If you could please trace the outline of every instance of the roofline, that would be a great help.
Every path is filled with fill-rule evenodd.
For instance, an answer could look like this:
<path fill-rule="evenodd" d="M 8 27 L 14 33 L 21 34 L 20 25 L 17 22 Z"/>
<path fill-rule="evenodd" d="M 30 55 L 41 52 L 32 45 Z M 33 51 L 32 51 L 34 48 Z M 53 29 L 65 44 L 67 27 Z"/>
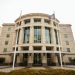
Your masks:
<path fill-rule="evenodd" d="M 62 26 L 73 26 L 70 24 L 59 24 L 60 26 L 64 25 Z"/>
<path fill-rule="evenodd" d="M 15 23 L 3 23 L 2 26 L 15 26 Z"/>
<path fill-rule="evenodd" d="M 30 14 L 26 14 L 19 17 L 15 20 L 15 22 L 19 20 L 20 19 L 27 17 L 34 16 L 43 16 L 47 17 L 51 16 L 49 17 L 53 16 L 48 14 L 42 13 L 28 13 Z M 55 19 L 59 22 L 59 21 L 56 17 Z"/>

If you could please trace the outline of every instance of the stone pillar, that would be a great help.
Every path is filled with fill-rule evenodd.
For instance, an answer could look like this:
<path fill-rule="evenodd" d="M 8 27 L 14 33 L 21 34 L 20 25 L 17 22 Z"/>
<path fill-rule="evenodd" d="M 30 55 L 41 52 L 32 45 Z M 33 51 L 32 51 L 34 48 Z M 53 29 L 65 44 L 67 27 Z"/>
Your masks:
<path fill-rule="evenodd" d="M 34 27 L 32 26 L 30 26 L 30 40 L 29 38 L 30 42 L 29 51 L 33 51 L 33 46 L 32 45 L 34 42 Z M 28 66 L 31 67 L 33 63 L 33 55 L 34 54 L 30 53 L 28 55 Z"/>
<path fill-rule="evenodd" d="M 54 46 L 56 43 L 55 35 L 54 28 L 51 28 L 51 41 Z"/>
<path fill-rule="evenodd" d="M 21 61 L 23 57 L 22 58 L 20 53 L 18 53 L 17 56 L 17 63 L 21 63 Z M 19 45 L 18 50 L 19 51 L 21 51 L 21 47 Z"/>
<path fill-rule="evenodd" d="M 59 30 L 57 30 L 57 33 L 58 43 L 59 45 Z"/>
<path fill-rule="evenodd" d="M 46 53 L 42 53 L 42 64 L 45 68 L 47 65 L 47 54 Z"/>
<path fill-rule="evenodd" d="M 56 54 L 53 53 L 51 54 L 52 62 L 55 66 L 56 65 L 58 64 L 58 60 Z"/>
<path fill-rule="evenodd" d="M 24 35 L 23 28 L 21 28 L 20 31 L 19 42 L 19 44 L 23 44 L 23 39 Z"/>
<path fill-rule="evenodd" d="M 33 63 L 33 55 L 34 54 L 30 53 L 28 55 L 28 67 L 31 67 Z"/>
<path fill-rule="evenodd" d="M 42 26 L 42 34 L 41 32 L 42 36 L 41 34 L 41 39 L 43 46 L 42 47 L 42 51 L 46 51 L 45 40 L 46 42 L 45 37 L 45 26 Z M 42 58 L 42 64 L 45 68 L 47 65 L 47 57 L 46 53 L 43 53 L 41 54 Z"/>
<path fill-rule="evenodd" d="M 30 26 L 30 43 L 31 45 L 34 41 L 34 27 L 32 26 Z"/>
<path fill-rule="evenodd" d="M 45 27 L 43 25 L 42 27 L 41 30 L 42 28 L 41 37 L 41 41 L 44 45 L 45 43 Z"/>

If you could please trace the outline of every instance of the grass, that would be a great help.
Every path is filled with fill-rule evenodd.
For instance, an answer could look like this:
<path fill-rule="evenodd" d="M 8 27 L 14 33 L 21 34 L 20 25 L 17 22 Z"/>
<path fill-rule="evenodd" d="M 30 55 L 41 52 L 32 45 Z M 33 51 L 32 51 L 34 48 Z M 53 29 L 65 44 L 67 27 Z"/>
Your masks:
<path fill-rule="evenodd" d="M 40 70 L 27 69 L 21 69 L 19 70 L 14 70 L 10 72 L 6 73 L 2 72 L 0 72 L 0 75 L 75 75 L 75 71 L 74 70 L 70 70 L 58 69 L 52 69 Z"/>

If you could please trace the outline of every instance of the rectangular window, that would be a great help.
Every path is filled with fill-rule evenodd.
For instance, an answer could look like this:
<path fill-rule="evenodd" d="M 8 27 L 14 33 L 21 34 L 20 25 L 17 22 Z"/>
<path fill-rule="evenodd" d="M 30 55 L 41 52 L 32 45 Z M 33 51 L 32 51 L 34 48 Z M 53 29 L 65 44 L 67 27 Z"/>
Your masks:
<path fill-rule="evenodd" d="M 24 30 L 24 38 L 23 43 L 29 43 L 30 33 L 30 28 L 29 27 L 25 27 Z"/>
<path fill-rule="evenodd" d="M 67 52 L 70 52 L 70 48 L 67 48 Z"/>
<path fill-rule="evenodd" d="M 19 25 L 21 25 L 22 21 L 21 22 L 20 20 Z"/>
<path fill-rule="evenodd" d="M 22 21 L 18 22 L 17 21 L 16 25 L 19 26 L 22 24 Z"/>
<path fill-rule="evenodd" d="M 24 24 L 26 24 L 30 23 L 30 19 L 26 19 L 25 21 L 24 19 Z"/>
<path fill-rule="evenodd" d="M 66 34 L 64 34 L 64 38 L 68 38 L 68 35 Z"/>
<path fill-rule="evenodd" d="M 34 18 L 34 22 L 41 22 L 41 18 Z"/>
<path fill-rule="evenodd" d="M 42 46 L 36 46 L 32 48 L 35 50 L 42 50 L 41 47 Z"/>
<path fill-rule="evenodd" d="M 34 29 L 34 43 L 41 43 L 41 27 L 37 26 L 35 26 Z"/>
<path fill-rule="evenodd" d="M 46 19 L 44 19 L 44 22 L 50 24 L 50 20 Z"/>
<path fill-rule="evenodd" d="M 69 45 L 69 41 L 65 41 L 66 45 Z"/>
<path fill-rule="evenodd" d="M 53 50 L 53 47 L 46 47 L 46 50 Z"/>
<path fill-rule="evenodd" d="M 4 48 L 3 52 L 7 52 L 7 48 Z"/>
<path fill-rule="evenodd" d="M 51 37 L 50 28 L 47 28 L 46 26 L 45 31 L 45 43 L 51 43 Z"/>
<path fill-rule="evenodd" d="M 7 34 L 6 37 L 9 38 L 10 36 L 10 34 Z"/>
<path fill-rule="evenodd" d="M 59 47 L 57 47 L 56 50 L 59 51 Z"/>
<path fill-rule="evenodd" d="M 22 50 L 29 50 L 29 47 L 27 45 L 26 47 L 22 47 Z"/>
<path fill-rule="evenodd" d="M 5 45 L 8 45 L 8 41 L 5 41 Z"/>
<path fill-rule="evenodd" d="M 9 32 L 11 29 L 11 27 L 9 27 L 8 30 Z"/>

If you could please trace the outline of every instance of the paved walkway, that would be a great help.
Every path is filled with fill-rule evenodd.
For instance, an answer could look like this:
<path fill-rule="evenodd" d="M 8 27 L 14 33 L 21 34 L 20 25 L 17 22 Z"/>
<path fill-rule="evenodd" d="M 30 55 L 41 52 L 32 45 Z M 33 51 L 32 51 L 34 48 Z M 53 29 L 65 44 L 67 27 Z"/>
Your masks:
<path fill-rule="evenodd" d="M 9 66 L 0 66 L 0 72 L 9 72 L 13 70 L 13 68 Z M 15 67 L 14 70 L 22 69 L 26 67 Z M 2 67 L 3 67 L 3 68 L 2 69 Z"/>

